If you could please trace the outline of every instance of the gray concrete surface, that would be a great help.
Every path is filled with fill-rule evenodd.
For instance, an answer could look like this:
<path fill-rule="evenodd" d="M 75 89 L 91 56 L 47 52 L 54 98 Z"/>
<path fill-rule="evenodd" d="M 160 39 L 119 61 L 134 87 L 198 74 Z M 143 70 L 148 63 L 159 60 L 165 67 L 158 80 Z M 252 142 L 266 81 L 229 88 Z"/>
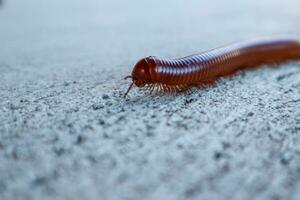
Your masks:
<path fill-rule="evenodd" d="M 300 35 L 299 0 L 283 1 L 279 0 L 211 1 L 138 1 L 56 0 L 52 1 L 40 0 L 15 1 L 4 0 L 0 10 L 0 199 L 87 199 L 91 200 L 122 199 L 134 200 L 145 199 L 289 199 L 300 199 L 300 62 L 283 64 L 274 69 L 263 66 L 257 70 L 240 73 L 232 78 L 221 80 L 216 86 L 202 90 L 193 90 L 192 94 L 175 96 L 151 96 L 143 94 L 135 88 L 126 99 L 121 98 L 129 83 L 121 78 L 130 73 L 133 65 L 139 58 L 150 55 L 166 57 L 176 57 L 188 55 L 235 41 L 257 36 L 287 33 Z"/>

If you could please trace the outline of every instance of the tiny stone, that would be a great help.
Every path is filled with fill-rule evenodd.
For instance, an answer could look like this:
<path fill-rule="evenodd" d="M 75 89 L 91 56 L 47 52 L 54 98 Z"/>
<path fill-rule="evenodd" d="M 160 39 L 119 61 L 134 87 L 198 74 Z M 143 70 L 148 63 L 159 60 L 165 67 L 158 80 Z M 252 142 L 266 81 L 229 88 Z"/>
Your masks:
<path fill-rule="evenodd" d="M 154 136 L 154 133 L 151 131 L 147 131 L 146 134 L 147 137 L 150 137 Z"/>
<path fill-rule="evenodd" d="M 280 160 L 281 164 L 286 165 L 288 165 L 293 158 L 292 154 L 288 153 L 286 153 L 282 155 L 281 156 Z"/>
<path fill-rule="evenodd" d="M 251 117 L 252 116 L 255 114 L 253 112 L 249 112 L 247 115 Z"/>
<path fill-rule="evenodd" d="M 103 108 L 105 107 L 101 104 L 93 104 L 92 107 L 94 110 L 98 110 Z"/>
<path fill-rule="evenodd" d="M 113 104 L 112 102 L 108 101 L 105 103 L 105 105 L 110 106 Z"/>
<path fill-rule="evenodd" d="M 33 180 L 33 184 L 37 186 L 39 186 L 46 183 L 47 182 L 47 178 L 44 176 L 40 176 L 42 177 L 38 177 Z"/>
<path fill-rule="evenodd" d="M 100 125 L 104 125 L 105 123 L 105 121 L 101 119 L 98 120 L 98 121 Z"/>
<path fill-rule="evenodd" d="M 230 143 L 226 142 L 222 142 L 223 149 L 226 149 L 230 147 L 232 145 Z"/>
<path fill-rule="evenodd" d="M 109 95 L 105 94 L 103 94 L 102 97 L 102 99 L 109 99 L 110 98 Z"/>
<path fill-rule="evenodd" d="M 65 81 L 63 85 L 65 86 L 69 86 L 69 83 Z"/>
<path fill-rule="evenodd" d="M 217 160 L 221 158 L 222 156 L 223 158 L 223 154 L 220 152 L 215 152 L 214 154 L 214 158 Z"/>
<path fill-rule="evenodd" d="M 194 101 L 194 99 L 192 98 L 188 99 L 185 99 L 185 104 L 188 104 Z"/>
<path fill-rule="evenodd" d="M 55 147 L 53 150 L 57 156 L 60 156 L 65 153 L 66 150 L 62 147 Z"/>
<path fill-rule="evenodd" d="M 103 138 L 107 139 L 110 138 L 108 134 L 106 133 L 104 133 L 103 136 Z"/>
<path fill-rule="evenodd" d="M 81 144 L 87 141 L 87 137 L 83 135 L 79 135 L 77 138 L 76 144 Z"/>
<path fill-rule="evenodd" d="M 49 117 L 54 116 L 53 113 L 49 112 L 47 114 Z"/>

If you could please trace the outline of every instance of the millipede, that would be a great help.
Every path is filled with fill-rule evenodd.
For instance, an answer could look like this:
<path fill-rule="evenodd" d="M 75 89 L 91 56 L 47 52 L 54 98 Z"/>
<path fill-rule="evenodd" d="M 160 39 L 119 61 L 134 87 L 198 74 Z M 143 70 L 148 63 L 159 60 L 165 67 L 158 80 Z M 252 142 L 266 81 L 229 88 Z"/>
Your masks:
<path fill-rule="evenodd" d="M 169 59 L 159 58 L 155 56 L 149 56 L 138 61 L 135 65 L 130 76 L 126 76 L 124 79 L 131 79 L 132 82 L 124 95 L 125 98 L 133 86 L 133 85 L 146 90 L 152 93 L 164 92 L 176 94 L 180 92 L 189 92 L 191 87 L 203 88 L 204 87 L 215 84 L 218 78 L 231 75 L 239 70 L 257 67 L 264 64 L 268 64 L 272 65 L 293 60 L 300 59 L 300 39 L 290 37 L 280 38 L 270 37 L 268 38 L 263 38 L 247 40 L 235 43 L 198 54 L 196 54 L 185 57 L 173 59 Z"/>

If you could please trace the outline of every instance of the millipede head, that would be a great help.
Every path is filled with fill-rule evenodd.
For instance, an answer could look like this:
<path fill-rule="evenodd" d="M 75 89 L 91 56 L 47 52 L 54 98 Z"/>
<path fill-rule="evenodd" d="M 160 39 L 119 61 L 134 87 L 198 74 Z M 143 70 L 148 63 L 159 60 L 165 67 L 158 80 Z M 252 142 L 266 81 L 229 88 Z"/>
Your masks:
<path fill-rule="evenodd" d="M 132 82 L 125 94 L 124 97 L 128 94 L 134 84 L 135 85 L 138 87 L 143 87 L 148 84 L 151 83 L 150 71 L 151 65 L 147 60 L 149 58 L 144 58 L 137 62 L 132 72 L 132 75 L 129 75 L 123 78 L 126 80 L 131 78 L 132 80 Z"/>

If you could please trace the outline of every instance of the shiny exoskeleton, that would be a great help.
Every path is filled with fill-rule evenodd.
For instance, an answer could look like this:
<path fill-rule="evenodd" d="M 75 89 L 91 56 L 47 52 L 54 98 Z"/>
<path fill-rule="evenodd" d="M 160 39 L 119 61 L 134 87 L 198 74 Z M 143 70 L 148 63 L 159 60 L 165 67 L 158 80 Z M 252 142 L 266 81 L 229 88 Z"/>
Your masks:
<path fill-rule="evenodd" d="M 188 91 L 191 86 L 202 87 L 206 85 L 213 84 L 216 79 L 220 77 L 232 74 L 238 70 L 254 67 L 264 64 L 272 64 L 279 63 L 290 60 L 300 59 L 300 39 L 294 38 L 266 38 L 262 39 L 255 39 L 237 43 L 208 51 L 203 53 L 175 59 L 164 59 L 152 56 L 144 58 L 137 62 L 132 72 L 132 75 L 124 78 L 131 78 L 133 82 L 130 86 L 125 94 L 125 97 L 134 84 L 139 87 L 144 87 L 148 90 L 153 91 L 162 91 L 174 93 L 185 91 Z"/>

